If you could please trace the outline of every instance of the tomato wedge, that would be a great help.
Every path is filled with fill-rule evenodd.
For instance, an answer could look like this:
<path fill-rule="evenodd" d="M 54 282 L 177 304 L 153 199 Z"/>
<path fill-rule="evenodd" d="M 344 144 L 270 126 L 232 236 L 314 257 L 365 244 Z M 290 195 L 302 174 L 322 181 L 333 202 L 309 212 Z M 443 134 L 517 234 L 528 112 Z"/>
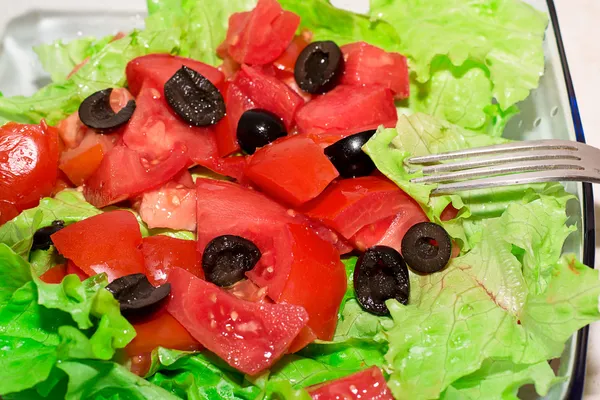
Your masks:
<path fill-rule="evenodd" d="M 293 74 L 295 69 L 295 64 L 300 53 L 307 47 L 311 40 L 312 34 L 307 31 L 303 31 L 300 35 L 296 35 L 292 41 L 283 53 L 283 54 L 276 59 L 273 64 L 277 69 L 288 72 Z"/>
<path fill-rule="evenodd" d="M 188 162 L 187 154 L 181 145 L 177 144 L 167 158 L 161 161 L 148 162 L 140 156 L 137 152 L 122 145 L 117 146 L 104 156 L 100 165 L 84 186 L 84 194 L 87 201 L 99 208 L 119 202 L 160 186 L 170 180 L 187 166 Z"/>
<path fill-rule="evenodd" d="M 127 80 L 129 89 L 135 97 L 140 93 L 144 83 L 148 83 L 152 86 L 157 88 L 162 96 L 164 85 L 183 65 L 198 72 L 218 87 L 223 84 L 225 77 L 218 69 L 193 59 L 170 55 L 171 54 L 150 54 L 133 59 L 127 64 L 126 71 Z"/>
<path fill-rule="evenodd" d="M 78 276 L 81 281 L 86 280 L 90 276 L 87 274 L 74 264 L 72 260 L 67 260 L 66 270 L 66 274 L 68 275 L 70 274 L 74 274 Z"/>
<path fill-rule="evenodd" d="M 149 228 L 167 228 L 177 230 L 181 230 L 196 231 L 196 191 L 174 182 L 169 182 L 160 188 L 155 190 L 148 191 L 143 194 L 141 203 L 139 209 L 140 216 Z"/>
<path fill-rule="evenodd" d="M 345 59 L 344 72 L 341 81 L 342 84 L 354 85 L 380 85 L 389 89 L 393 92 L 396 99 L 403 99 L 408 98 L 410 93 L 409 74 L 406 57 L 398 53 L 391 52 L 387 52 L 377 47 L 364 42 L 358 42 L 340 46 Z"/>
<path fill-rule="evenodd" d="M 116 210 L 97 215 L 68 226 L 52 235 L 51 238 L 58 251 L 66 258 L 71 260 L 89 276 L 105 272 L 108 276 L 109 281 L 128 274 L 144 272 L 144 262 L 142 253 L 138 247 L 143 243 L 138 222 L 132 212 L 121 210 Z"/>
<path fill-rule="evenodd" d="M 176 268 L 170 273 L 171 297 L 167 307 L 168 312 L 184 326 L 196 340 L 220 357 L 233 367 L 252 376 L 266 369 L 284 354 L 290 344 L 307 322 L 308 316 L 304 308 L 288 304 L 279 304 L 257 303 L 241 300 L 210 283 L 202 280 L 182 269 Z"/>
<path fill-rule="evenodd" d="M 204 347 L 191 336 L 189 332 L 172 316 L 167 312 L 165 307 L 147 318 L 137 321 L 133 321 L 133 326 L 136 332 L 136 336 L 125 348 L 128 355 L 133 356 L 141 355 L 152 352 L 155 348 L 160 347 L 179 350 L 190 351 L 200 350 Z"/>
<path fill-rule="evenodd" d="M 65 265 L 61 264 L 53 267 L 48 270 L 43 274 L 39 277 L 43 282 L 51 284 L 56 284 L 61 283 L 63 279 L 67 274 L 67 270 Z"/>
<path fill-rule="evenodd" d="M 176 267 L 182 268 L 196 276 L 203 279 L 204 275 L 203 271 L 197 256 L 196 245 L 196 241 L 179 239 L 161 235 L 154 236 L 143 238 L 141 249 L 144 257 L 145 265 L 145 273 L 152 284 L 157 286 L 167 282 L 171 270 Z"/>
<path fill-rule="evenodd" d="M 296 113 L 304 103 L 304 100 L 295 92 L 282 82 L 276 78 L 268 75 L 258 69 L 246 65 L 242 65 L 241 69 L 236 75 L 233 82 L 241 91 L 245 95 L 255 104 L 256 108 L 264 109 L 273 113 L 281 118 L 287 128 L 290 129 Z M 235 123 L 237 128 L 237 120 Z"/>
<path fill-rule="evenodd" d="M 279 57 L 291 42 L 300 23 L 300 17 L 292 12 L 283 10 L 276 0 L 259 0 L 256 7 L 248 14 L 238 15 L 229 29 L 227 36 L 228 52 L 234 60 L 241 64 L 254 64 L 258 65 L 270 63 Z"/>
<path fill-rule="evenodd" d="M 305 105 L 297 112 L 296 121 L 301 133 L 335 130 L 343 130 L 356 129 L 356 132 L 376 128 L 380 125 L 387 127 L 394 127 L 397 122 L 397 113 L 394 103 L 392 92 L 387 88 L 380 86 L 360 86 L 340 85 L 331 91 L 320 97 L 316 98 Z"/>
<path fill-rule="evenodd" d="M 237 138 L 237 127 L 239 120 L 244 112 L 250 109 L 257 108 L 253 101 L 245 94 L 241 90 L 236 84 L 228 84 L 225 97 L 227 114 L 216 126 L 215 129 L 219 156 L 224 157 L 230 154 L 240 151 L 240 147 Z"/>
<path fill-rule="evenodd" d="M 77 147 L 66 151 L 61 154 L 59 167 L 73 184 L 78 186 L 83 184 L 99 167 L 105 154 L 111 150 L 118 139 L 118 135 L 114 134 L 110 135 L 98 134 L 91 130 L 87 130 L 85 136 Z"/>
<path fill-rule="evenodd" d="M 313 400 L 338 400 L 342 399 L 349 400 L 357 399 L 364 400 L 392 400 L 394 399 L 382 373 L 378 367 L 374 366 L 367 369 L 340 379 L 309 387 L 307 389 Z"/>
<path fill-rule="evenodd" d="M 127 147 L 136 151 L 148 159 L 161 159 L 167 157 L 177 144 L 184 146 L 191 163 L 196 163 L 210 168 L 217 156 L 217 147 L 215 137 L 212 128 L 193 127 L 188 125 L 171 111 L 160 90 L 148 81 L 142 87 L 136 99 L 136 109 L 123 134 L 123 141 Z"/>
<path fill-rule="evenodd" d="M 392 182 L 385 178 L 373 176 L 347 179 L 336 182 L 329 186 L 319 197 L 303 206 L 298 210 L 319 221 L 340 233 L 345 238 L 349 239 L 366 225 L 372 224 L 385 218 L 396 215 L 404 209 L 408 213 L 422 213 L 420 207 L 405 193 Z"/>
<path fill-rule="evenodd" d="M 286 137 L 260 149 L 254 154 L 245 172 L 246 176 L 259 188 L 274 198 L 295 207 L 299 206 L 319 195 L 339 174 L 337 170 L 325 155 L 321 147 L 308 138 L 293 136 Z"/>
<path fill-rule="evenodd" d="M 58 134 L 56 129 L 48 126 L 43 122 L 39 125 L 28 125 L 9 123 L 0 128 L 0 225 L 18 215 L 20 211 L 36 206 L 41 198 L 51 194 L 57 180 L 58 170 Z"/>
<path fill-rule="evenodd" d="M 399 253 L 401 250 L 401 243 L 402 239 L 408 230 L 415 224 L 422 222 L 428 222 L 429 220 L 417 203 L 412 203 L 412 207 L 408 206 L 404 209 L 400 210 L 395 216 L 391 216 L 365 226 L 358 231 L 350 240 L 358 250 L 363 251 L 376 245 L 384 245 L 396 249 Z"/>

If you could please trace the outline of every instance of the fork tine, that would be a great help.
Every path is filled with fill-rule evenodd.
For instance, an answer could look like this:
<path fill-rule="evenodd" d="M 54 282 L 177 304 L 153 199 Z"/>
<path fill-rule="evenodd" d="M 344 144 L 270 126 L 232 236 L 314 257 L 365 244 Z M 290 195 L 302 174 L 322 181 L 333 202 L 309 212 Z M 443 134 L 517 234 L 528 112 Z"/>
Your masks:
<path fill-rule="evenodd" d="M 446 182 L 464 179 L 469 179 L 497 175 L 509 174 L 521 172 L 555 170 L 584 170 L 584 167 L 575 163 L 562 160 L 555 160 L 546 162 L 542 164 L 538 161 L 532 161 L 510 162 L 505 164 L 471 169 L 425 176 L 411 179 L 411 183 L 433 183 Z"/>
<path fill-rule="evenodd" d="M 600 175 L 588 172 L 587 170 L 549 170 L 551 171 L 532 172 L 510 175 L 506 175 L 458 182 L 445 184 L 441 184 L 431 192 L 436 195 L 450 194 L 462 191 L 514 185 L 560 181 L 574 181 L 600 183 Z"/>
<path fill-rule="evenodd" d="M 541 150 L 565 150 L 578 151 L 581 145 L 576 142 L 561 140 L 538 140 L 534 141 L 511 142 L 511 143 L 474 148 L 430 155 L 411 157 L 405 161 L 410 164 L 429 164 L 446 160 L 493 154 L 498 154 L 510 152 L 534 151 Z"/>
<path fill-rule="evenodd" d="M 408 173 L 414 173 L 421 170 L 424 175 L 443 172 L 455 171 L 487 166 L 498 165 L 511 162 L 524 161 L 537 161 L 556 160 L 560 159 L 565 160 L 582 160 L 577 151 L 567 150 L 550 151 L 546 150 L 537 152 L 530 152 L 522 154 L 501 154 L 494 157 L 490 157 L 471 159 L 455 162 L 435 164 L 420 168 L 408 167 Z"/>

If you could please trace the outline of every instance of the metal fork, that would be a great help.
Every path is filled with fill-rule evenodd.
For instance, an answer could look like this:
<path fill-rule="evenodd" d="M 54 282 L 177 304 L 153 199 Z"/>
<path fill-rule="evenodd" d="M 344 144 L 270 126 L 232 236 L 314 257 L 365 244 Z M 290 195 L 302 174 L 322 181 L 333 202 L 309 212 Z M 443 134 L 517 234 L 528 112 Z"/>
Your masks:
<path fill-rule="evenodd" d="M 433 194 L 447 194 L 461 191 L 494 187 L 555 181 L 575 181 L 600 183 L 600 149 L 582 143 L 564 140 L 535 140 L 516 142 L 449 152 L 432 155 L 412 157 L 406 160 L 409 172 L 413 173 L 420 170 L 423 172 L 423 177 L 414 178 L 409 182 L 418 183 L 439 183 Z"/>

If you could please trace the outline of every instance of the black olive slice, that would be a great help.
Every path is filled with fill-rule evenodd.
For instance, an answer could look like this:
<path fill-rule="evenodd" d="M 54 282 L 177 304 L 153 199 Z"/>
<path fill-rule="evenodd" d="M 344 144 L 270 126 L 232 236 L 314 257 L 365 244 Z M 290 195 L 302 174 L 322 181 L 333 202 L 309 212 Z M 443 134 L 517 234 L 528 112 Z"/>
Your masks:
<path fill-rule="evenodd" d="M 31 250 L 48 250 L 53 243 L 50 237 L 53 234 L 57 232 L 65 227 L 64 221 L 60 220 L 54 220 L 50 226 L 44 227 L 39 229 L 34 233 L 33 238 Z"/>
<path fill-rule="evenodd" d="M 297 83 L 303 91 L 313 94 L 320 94 L 325 93 L 333 89 L 337 84 L 343 72 L 344 61 L 341 49 L 333 41 L 319 41 L 309 44 L 300 54 L 296 62 L 294 70 L 294 76 Z"/>
<path fill-rule="evenodd" d="M 112 282 L 106 287 L 120 304 L 120 309 L 122 314 L 127 317 L 136 316 L 143 316 L 155 311 L 161 306 L 163 301 L 169 296 L 171 288 L 169 283 L 156 287 L 151 284 L 145 274 L 141 273 L 137 273 L 118 278 Z"/>
<path fill-rule="evenodd" d="M 370 175 L 375 169 L 375 165 L 369 156 L 362 151 L 362 147 L 374 134 L 377 130 L 369 130 L 363 132 L 357 133 L 344 138 L 325 148 L 324 152 L 343 178 L 352 178 Z"/>
<path fill-rule="evenodd" d="M 115 113 L 110 105 L 110 96 L 112 92 L 113 88 L 108 88 L 97 92 L 86 98 L 81 104 L 78 111 L 79 117 L 83 124 L 93 129 L 99 130 L 100 132 L 114 129 L 128 122 L 133 114 L 136 107 L 135 100 L 129 100 L 125 107 Z"/>
<path fill-rule="evenodd" d="M 239 120 L 237 128 L 237 138 L 241 148 L 248 154 L 253 154 L 257 148 L 263 147 L 279 138 L 287 135 L 287 132 L 280 118 L 274 114 L 266 110 L 260 109 L 252 109 L 244 112 Z"/>
<path fill-rule="evenodd" d="M 201 127 L 215 124 L 225 116 L 226 109 L 224 100 L 220 92 L 208 79 L 198 72 L 183 65 L 164 85 L 164 91 L 167 102 L 174 111 L 186 122 L 191 125 Z"/>
<path fill-rule="evenodd" d="M 410 268 L 415 271 L 424 274 L 428 274 L 440 271 L 445 267 L 450 259 L 452 250 L 452 244 L 451 239 L 445 229 L 438 225 L 430 222 L 423 222 L 414 225 L 407 231 L 401 242 L 401 249 L 403 257 Z"/>
<path fill-rule="evenodd" d="M 390 299 L 395 299 L 403 304 L 408 304 L 410 289 L 408 270 L 402 257 L 395 249 L 385 246 L 375 246 L 370 248 L 358 258 L 354 271 L 353 280 L 356 297 L 360 305 L 368 312 L 377 315 L 389 315 L 389 311 L 384 302 Z"/>
<path fill-rule="evenodd" d="M 245 273 L 253 268 L 259 260 L 261 256 L 261 252 L 254 243 L 242 237 L 231 235 L 224 235 L 215 238 L 208 243 L 202 255 L 202 265 L 205 275 L 206 280 L 222 287 L 230 286 L 245 278 Z"/>

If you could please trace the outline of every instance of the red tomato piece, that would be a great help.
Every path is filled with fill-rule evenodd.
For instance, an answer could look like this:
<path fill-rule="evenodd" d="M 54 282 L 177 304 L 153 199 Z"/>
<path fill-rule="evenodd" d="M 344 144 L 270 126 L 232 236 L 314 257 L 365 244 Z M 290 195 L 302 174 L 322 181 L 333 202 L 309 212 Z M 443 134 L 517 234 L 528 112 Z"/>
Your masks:
<path fill-rule="evenodd" d="M 230 58 L 229 52 L 229 48 L 231 44 L 237 43 L 240 39 L 240 34 L 242 30 L 247 26 L 247 22 L 250 17 L 251 11 L 243 12 L 234 13 L 229 17 L 228 24 L 228 29 L 225 40 L 218 46 L 216 51 L 218 56 L 223 59 Z"/>
<path fill-rule="evenodd" d="M 415 224 L 430 221 L 416 202 L 407 202 L 406 207 L 397 214 L 383 219 L 372 224 L 367 225 L 360 229 L 350 240 L 358 250 L 364 251 L 376 245 L 383 245 L 394 248 L 399 252 L 401 251 L 401 243 L 402 239 L 408 230 Z"/>
<path fill-rule="evenodd" d="M 311 101 L 305 105 L 297 112 L 296 119 L 300 132 L 313 132 L 335 130 L 364 129 L 373 129 L 380 125 L 387 127 L 394 127 L 397 122 L 397 113 L 394 103 L 392 92 L 388 89 L 381 86 L 360 86 L 340 85 L 331 91 Z"/>
<path fill-rule="evenodd" d="M 267 292 L 266 288 L 261 288 L 248 279 L 244 279 L 228 287 L 223 289 L 227 291 L 227 292 L 240 299 L 253 302 L 271 302 L 266 296 Z"/>
<path fill-rule="evenodd" d="M 58 146 L 59 142 L 57 130 L 48 126 L 43 122 L 39 125 L 28 125 L 9 123 L 0 128 L 0 202 L 1 206 L 0 225 L 16 216 L 20 211 L 36 206 L 41 198 L 51 194 L 57 180 L 58 172 Z"/>
<path fill-rule="evenodd" d="M 308 315 L 302 307 L 286 304 L 255 303 L 241 300 L 210 283 L 202 280 L 182 269 L 176 268 L 170 273 L 171 297 L 167 307 L 168 312 L 184 326 L 196 340 L 220 357 L 233 367 L 252 376 L 268 368 L 283 355 L 293 340 L 307 323 Z"/>
<path fill-rule="evenodd" d="M 249 13 L 234 14 L 230 19 L 230 25 L 225 43 L 229 55 L 237 62 L 241 64 L 261 65 L 270 63 L 277 59 L 285 50 L 293 39 L 300 22 L 300 17 L 291 12 L 283 10 L 276 0 L 259 0 L 256 7 Z"/>
<path fill-rule="evenodd" d="M 339 306 L 346 290 L 347 279 L 344 267 L 340 260 L 339 254 L 331 244 L 318 237 L 311 229 L 303 225 L 289 224 L 286 231 L 280 233 L 281 238 L 289 233 L 289 244 L 291 244 L 291 262 L 287 267 L 287 274 L 282 263 L 266 267 L 262 263 L 247 273 L 248 277 L 260 286 L 269 288 L 269 296 L 278 302 L 300 305 L 308 312 L 309 318 L 308 325 L 317 337 L 324 340 L 331 340 L 335 331 Z M 278 296 L 272 288 L 277 288 L 282 276 L 285 280 L 285 285 Z M 322 286 L 322 282 L 327 282 L 327 290 L 317 291 Z"/>
<path fill-rule="evenodd" d="M 183 240 L 161 235 L 147 237 L 143 239 L 141 248 L 145 262 L 145 272 L 150 282 L 155 286 L 157 286 L 167 282 L 169 274 L 174 267 L 182 268 L 200 278 L 204 279 L 204 274 L 197 256 L 196 246 L 196 242 L 192 240 Z"/>
<path fill-rule="evenodd" d="M 216 86 L 222 85 L 225 79 L 224 75 L 216 68 L 198 61 L 192 59 L 165 54 L 150 54 L 133 59 L 127 64 L 126 73 L 129 89 L 133 95 L 137 96 L 148 79 L 150 86 L 157 88 L 162 96 L 164 85 L 183 65 L 194 70 L 204 76 Z"/>
<path fill-rule="evenodd" d="M 143 195 L 139 210 L 140 215 L 143 221 L 147 224 L 149 228 L 167 228 L 177 230 L 181 230 L 196 231 L 196 194 L 195 189 L 188 188 L 183 185 L 174 182 L 170 182 L 158 189 L 145 192 Z"/>
<path fill-rule="evenodd" d="M 410 93 L 409 74 L 406 57 L 398 53 L 392 52 L 388 52 L 375 46 L 362 42 L 358 42 L 345 45 L 341 47 L 345 62 L 344 69 L 344 73 L 341 80 L 341 84 L 354 85 L 380 85 L 389 89 L 393 92 L 396 99 L 403 99 L 408 98 Z"/>
<path fill-rule="evenodd" d="M 121 145 L 114 148 L 104 156 L 99 167 L 87 181 L 84 187 L 84 194 L 87 201 L 99 208 L 119 202 L 160 186 L 173 178 L 187 166 L 188 160 L 187 154 L 178 143 L 166 159 L 149 163 L 136 152 Z"/>
<path fill-rule="evenodd" d="M 242 156 L 230 156 L 228 157 L 216 159 L 214 165 L 209 168 L 219 174 L 227 176 L 235 179 L 238 181 L 242 181 L 244 178 L 244 172 L 247 166 L 250 157 Z"/>
<path fill-rule="evenodd" d="M 73 263 L 72 260 L 67 260 L 66 270 L 66 274 L 68 275 L 70 274 L 74 274 L 78 276 L 81 281 L 83 281 L 90 277 L 89 276 L 88 274 L 87 274 Z"/>
<path fill-rule="evenodd" d="M 288 354 L 292 354 L 297 352 L 301 350 L 314 341 L 318 338 L 314 331 L 309 327 L 305 326 L 291 344 L 287 352 Z"/>
<path fill-rule="evenodd" d="M 242 65 L 241 69 L 236 75 L 233 82 L 258 108 L 264 109 L 273 113 L 282 119 L 288 130 L 291 126 L 297 111 L 302 107 L 304 100 L 296 93 L 281 81 L 260 71 L 256 68 L 250 67 L 246 65 Z M 237 129 L 237 121 L 233 121 L 235 125 Z M 394 113 L 396 112 L 394 107 Z"/>
<path fill-rule="evenodd" d="M 119 137 L 118 135 L 114 134 L 109 135 L 96 133 L 92 130 L 87 130 L 85 136 L 78 146 L 62 153 L 60 159 L 59 167 L 66 175 L 73 184 L 77 186 L 82 185 L 99 167 L 105 154 L 113 148 Z"/>
<path fill-rule="evenodd" d="M 421 209 L 415 204 L 414 200 L 388 179 L 374 176 L 363 177 L 341 180 L 332 184 L 318 197 L 298 210 L 319 221 L 340 233 L 344 237 L 349 239 L 363 227 L 388 217 L 397 215 L 402 210 L 406 210 L 410 213 L 418 212 L 422 213 Z"/>
<path fill-rule="evenodd" d="M 138 247 L 143 243 L 138 222 L 132 212 L 121 210 L 117 210 L 100 214 L 70 225 L 52 235 L 51 238 L 58 251 L 66 258 L 71 260 L 89 276 L 104 272 L 107 273 L 109 281 L 128 274 L 144 272 L 144 262 L 142 253 Z"/>
<path fill-rule="evenodd" d="M 48 270 L 43 274 L 39 277 L 43 282 L 51 284 L 56 284 L 61 283 L 63 279 L 67 274 L 67 270 L 65 265 L 61 264 L 53 267 Z"/>
<path fill-rule="evenodd" d="M 229 84 L 226 90 L 226 94 L 225 98 L 227 111 L 227 115 L 216 125 L 215 129 L 217 137 L 217 143 L 219 155 L 223 157 L 241 150 L 237 139 L 237 127 L 239 120 L 244 112 L 250 109 L 258 108 L 254 102 L 245 94 L 241 90 L 236 84 Z"/>
<path fill-rule="evenodd" d="M 367 369 L 351 375 L 335 380 L 306 388 L 313 400 L 359 400 L 392 400 L 394 399 L 388 387 L 385 379 L 381 371 L 378 367 L 374 366 Z"/>
<path fill-rule="evenodd" d="M 442 212 L 439 218 L 443 221 L 449 221 L 455 218 L 458 214 L 459 210 L 458 210 L 451 204 L 449 204 Z"/>
<path fill-rule="evenodd" d="M 193 351 L 202 350 L 203 346 L 191 336 L 189 332 L 172 316 L 164 308 L 146 318 L 132 323 L 136 333 L 136 337 L 124 348 L 129 356 L 136 356 L 151 352 L 158 347 L 187 351 Z"/>
<path fill-rule="evenodd" d="M 288 72 L 293 74 L 295 69 L 295 64 L 299 55 L 308 45 L 311 41 L 312 37 L 311 33 L 307 31 L 303 31 L 300 35 L 296 35 L 292 41 L 283 53 L 272 63 L 277 69 Z"/>
<path fill-rule="evenodd" d="M 193 127 L 188 125 L 172 112 L 160 91 L 147 83 L 142 88 L 136 99 L 136 109 L 123 134 L 123 141 L 127 147 L 140 153 L 150 159 L 164 158 L 172 151 L 177 143 L 185 146 L 190 161 L 210 168 L 217 156 L 217 147 L 213 129 L 204 127 Z"/>
<path fill-rule="evenodd" d="M 284 138 L 260 149 L 254 154 L 245 172 L 246 176 L 258 187 L 266 193 L 275 198 L 295 207 L 299 206 L 319 195 L 339 174 L 335 167 L 324 154 L 321 147 L 308 138 L 294 136 Z"/>

